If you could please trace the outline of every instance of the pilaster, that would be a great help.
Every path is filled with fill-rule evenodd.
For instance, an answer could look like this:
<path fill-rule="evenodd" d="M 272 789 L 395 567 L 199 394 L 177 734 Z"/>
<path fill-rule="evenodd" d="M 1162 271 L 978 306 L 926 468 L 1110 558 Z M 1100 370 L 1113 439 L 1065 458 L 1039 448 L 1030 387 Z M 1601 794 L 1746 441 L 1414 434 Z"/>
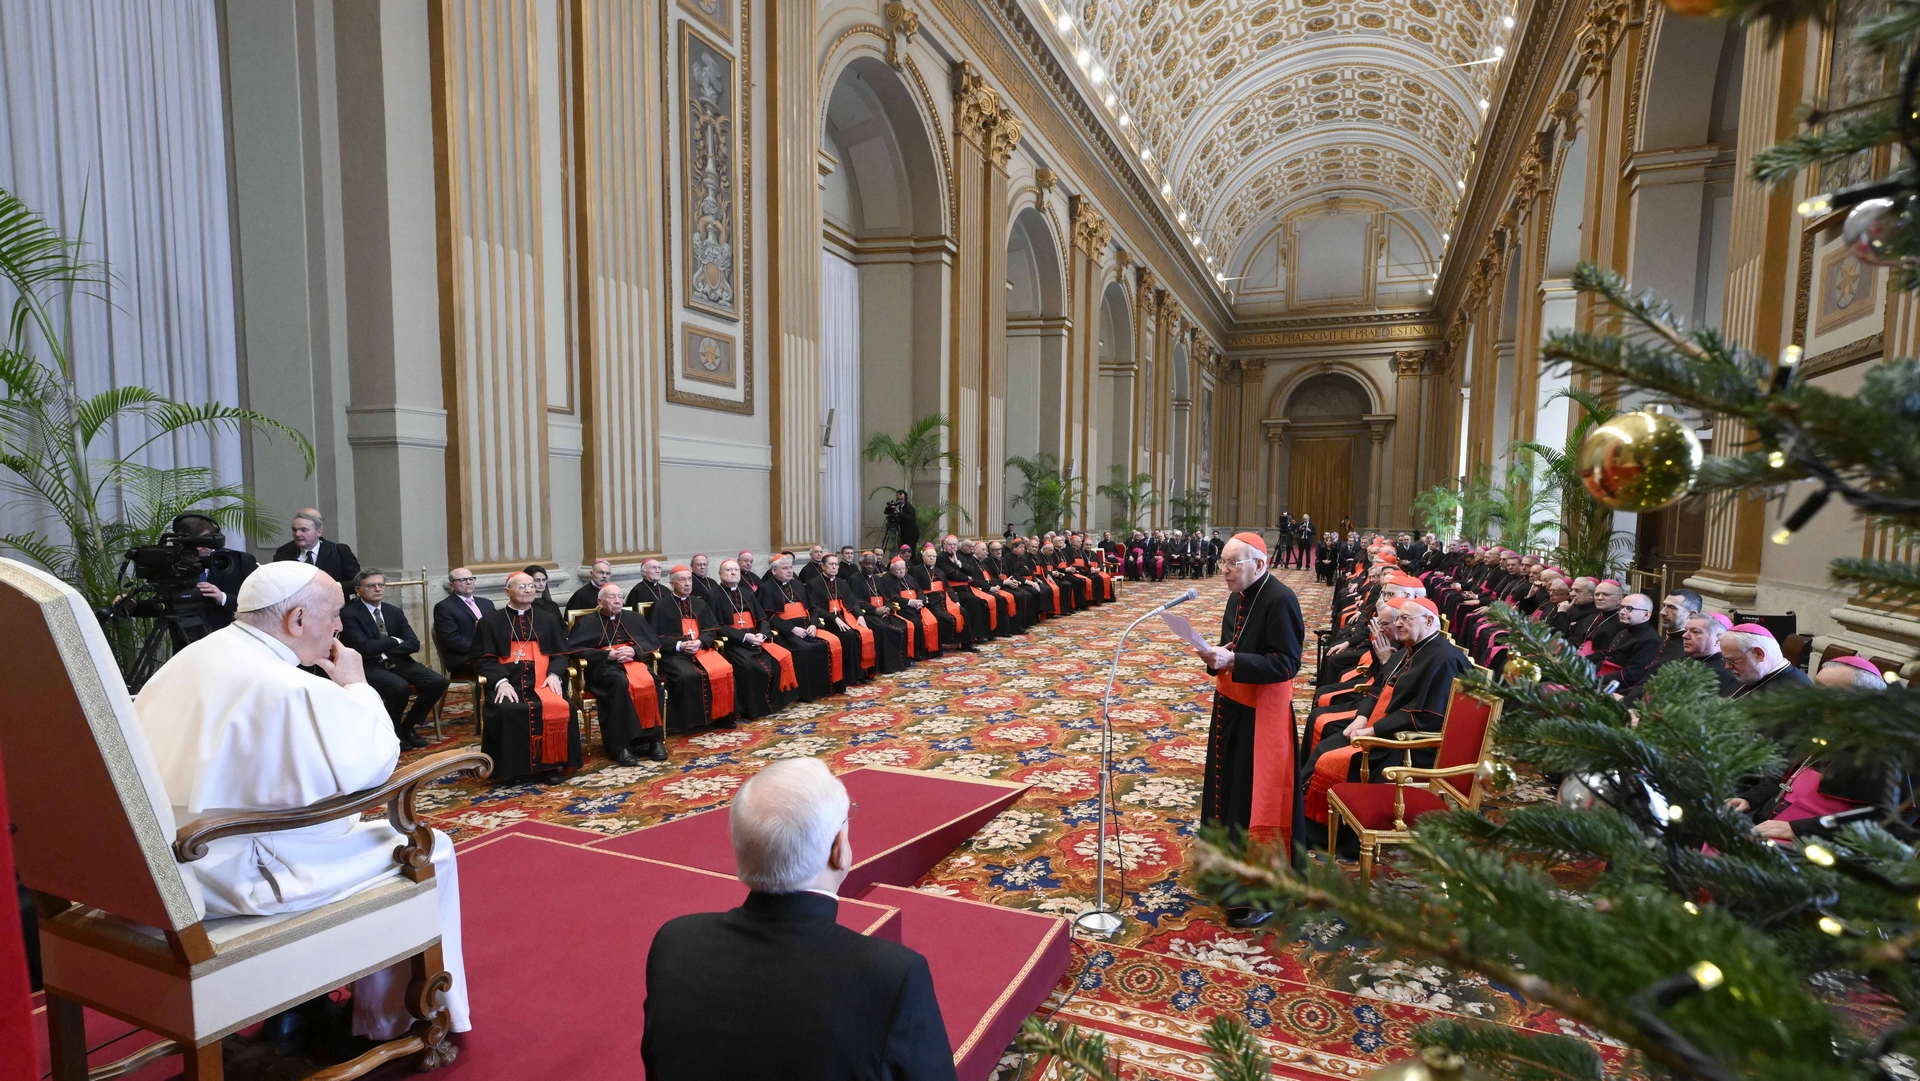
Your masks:
<path fill-rule="evenodd" d="M 772 206 L 769 219 L 770 319 L 770 438 L 774 451 L 769 492 L 772 548 L 803 548 L 821 540 L 821 471 L 820 252 L 821 225 L 818 170 L 818 76 L 813 61 L 818 23 L 818 0 L 782 0 L 766 7 L 770 36 L 765 52 L 769 66 L 768 92 L 771 129 L 768 183 Z"/>

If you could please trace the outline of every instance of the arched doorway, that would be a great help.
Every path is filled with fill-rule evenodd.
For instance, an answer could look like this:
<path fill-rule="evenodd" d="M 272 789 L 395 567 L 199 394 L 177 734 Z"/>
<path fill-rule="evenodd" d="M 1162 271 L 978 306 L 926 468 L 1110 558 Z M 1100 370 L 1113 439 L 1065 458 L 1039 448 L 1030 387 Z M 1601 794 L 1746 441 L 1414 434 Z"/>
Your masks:
<path fill-rule="evenodd" d="M 1006 457 L 1031 457 L 1044 451 L 1065 462 L 1061 420 L 1064 415 L 1067 330 L 1063 266 L 1053 232 L 1041 212 L 1029 205 L 1012 219 L 1008 240 L 1006 336 L 1007 395 Z M 1014 504 L 1023 483 L 1019 470 L 1008 466 L 1004 488 L 1004 521 L 1021 524 L 1031 515 L 1027 507 Z M 998 533 L 1000 523 L 981 523 L 982 531 Z"/>
<path fill-rule="evenodd" d="M 1336 527 L 1342 518 L 1351 518 L 1355 525 L 1371 525 L 1363 509 L 1372 501 L 1371 441 L 1365 415 L 1370 412 L 1371 398 L 1366 388 L 1349 375 L 1326 371 L 1307 378 L 1289 392 L 1284 410 L 1283 457 L 1286 463 L 1286 489 L 1280 505 L 1298 521 L 1305 514 L 1322 531 Z"/>
<path fill-rule="evenodd" d="M 832 416 L 831 443 L 823 453 L 822 503 L 824 540 L 834 545 L 876 543 L 884 528 L 884 496 L 868 494 L 900 480 L 892 463 L 863 461 L 862 445 L 869 432 L 903 433 L 916 418 L 942 410 L 940 371 L 950 272 L 939 157 L 915 96 L 899 75 L 878 57 L 861 54 L 845 65 L 830 92 L 821 138 L 823 244 L 821 357 L 823 422 Z M 940 478 L 926 478 L 915 502 L 938 501 Z"/>
<path fill-rule="evenodd" d="M 1102 296 L 1099 319 L 1099 363 L 1098 400 L 1095 415 L 1100 423 L 1097 446 L 1097 461 L 1087 463 L 1080 473 L 1090 489 L 1110 481 L 1109 466 L 1115 463 L 1132 470 L 1134 438 L 1133 423 L 1136 367 L 1133 326 L 1129 297 L 1119 281 L 1109 282 Z M 1094 530 L 1122 529 L 1125 525 L 1111 500 L 1094 499 Z"/>

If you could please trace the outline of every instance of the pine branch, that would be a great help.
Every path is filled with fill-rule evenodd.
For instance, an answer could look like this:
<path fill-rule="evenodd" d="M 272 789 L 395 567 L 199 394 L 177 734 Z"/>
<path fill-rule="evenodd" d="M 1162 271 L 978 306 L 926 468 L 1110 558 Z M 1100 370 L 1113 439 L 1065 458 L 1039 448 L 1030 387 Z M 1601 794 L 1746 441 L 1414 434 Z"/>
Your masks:
<path fill-rule="evenodd" d="M 1829 577 L 1836 585 L 1858 587 L 1862 599 L 1876 599 L 1904 605 L 1920 602 L 1920 566 L 1912 563 L 1841 556 L 1829 564 Z"/>
<path fill-rule="evenodd" d="M 1213 1069 L 1214 1081 L 1272 1081 L 1272 1062 L 1262 1051 L 1256 1037 L 1240 1017 L 1223 1014 L 1216 1016 L 1201 1035 L 1210 1050 L 1209 1059 Z"/>
<path fill-rule="evenodd" d="M 1016 1042 L 1022 1052 L 1032 1054 L 1050 1054 L 1069 1068 L 1073 1076 L 1100 1081 L 1118 1081 L 1116 1063 L 1111 1057 L 1105 1037 L 1099 1033 L 1085 1034 L 1070 1026 L 1049 1024 L 1037 1017 L 1029 1017 L 1023 1025 L 1021 1033 Z"/>
<path fill-rule="evenodd" d="M 1531 1081 L 1535 1079 L 1559 1081 L 1604 1081 L 1604 1064 L 1593 1045 L 1583 1040 L 1549 1035 L 1524 1034 L 1506 1025 L 1459 1020 L 1441 1020 L 1427 1023 L 1416 1030 L 1415 1039 L 1424 1046 L 1441 1046 L 1515 1081 Z"/>
<path fill-rule="evenodd" d="M 1777 187 L 1787 186 L 1807 169 L 1844 163 L 1857 154 L 1897 140 L 1899 135 L 1897 106 L 1890 106 L 1826 122 L 1820 130 L 1808 130 L 1755 152 L 1750 162 L 1749 177 L 1756 183 Z"/>

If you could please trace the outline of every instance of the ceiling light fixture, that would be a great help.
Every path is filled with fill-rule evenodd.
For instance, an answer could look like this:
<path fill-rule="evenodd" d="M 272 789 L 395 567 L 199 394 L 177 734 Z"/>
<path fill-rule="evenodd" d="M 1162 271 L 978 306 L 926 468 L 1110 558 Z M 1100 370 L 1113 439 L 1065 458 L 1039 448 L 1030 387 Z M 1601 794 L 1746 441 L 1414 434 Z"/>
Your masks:
<path fill-rule="evenodd" d="M 1516 26 L 1516 21 L 1513 16 L 1509 15 L 1502 18 L 1502 24 L 1505 29 L 1511 30 Z"/>
<path fill-rule="evenodd" d="M 1467 183 L 1463 180 L 1456 180 L 1456 186 L 1460 191 L 1464 192 Z"/>
<path fill-rule="evenodd" d="M 1160 190 L 1163 197 L 1170 197 L 1172 193 L 1172 185 L 1164 180 Z"/>
<path fill-rule="evenodd" d="M 1483 98 L 1478 101 L 1479 109 L 1484 112 L 1490 108 L 1490 100 Z"/>
<path fill-rule="evenodd" d="M 1056 25 L 1058 31 L 1063 34 L 1069 32 L 1072 28 L 1073 24 L 1071 15 L 1064 11 L 1057 16 Z"/>
<path fill-rule="evenodd" d="M 1126 128 L 1130 123 L 1130 118 L 1127 114 L 1122 113 L 1119 118 L 1118 122 L 1121 127 Z"/>
<path fill-rule="evenodd" d="M 1443 231 L 1443 244 L 1450 242 L 1450 234 Z"/>
<path fill-rule="evenodd" d="M 1503 46 L 1495 46 L 1492 50 L 1492 58 L 1497 61 L 1504 58 L 1505 50 Z"/>
<path fill-rule="evenodd" d="M 1183 209 L 1177 214 L 1177 223 L 1183 226 L 1187 224 L 1188 220 L 1188 215 Z"/>
<path fill-rule="evenodd" d="M 1092 66 L 1090 73 L 1090 78 L 1094 85 L 1099 85 L 1104 82 L 1106 76 L 1106 72 L 1103 66 L 1097 63 Z"/>
<path fill-rule="evenodd" d="M 1150 148 L 1142 148 L 1140 155 L 1142 160 L 1148 162 L 1152 162 L 1152 152 Z M 1123 127 L 1126 118 L 1122 117 Z"/>
<path fill-rule="evenodd" d="M 1117 101 L 1117 95 L 1110 91 L 1104 99 L 1104 105 L 1111 110 L 1115 105 Z"/>
<path fill-rule="evenodd" d="M 1076 60 L 1083 68 L 1087 66 L 1091 63 L 1092 55 L 1090 50 L 1083 47 L 1076 53 Z"/>

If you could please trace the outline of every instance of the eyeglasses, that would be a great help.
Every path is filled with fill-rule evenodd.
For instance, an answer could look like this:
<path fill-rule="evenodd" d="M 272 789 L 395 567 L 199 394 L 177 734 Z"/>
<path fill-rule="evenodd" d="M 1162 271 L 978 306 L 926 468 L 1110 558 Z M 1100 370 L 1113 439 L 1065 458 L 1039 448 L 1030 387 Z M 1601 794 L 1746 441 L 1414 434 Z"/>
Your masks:
<path fill-rule="evenodd" d="M 476 576 L 466 576 L 464 577 L 453 577 L 449 579 L 450 582 L 458 584 L 461 583 L 468 583 L 476 581 Z"/>
<path fill-rule="evenodd" d="M 1248 557 L 1240 559 L 1223 561 L 1222 566 L 1229 568 L 1234 568 L 1258 561 Z"/>

